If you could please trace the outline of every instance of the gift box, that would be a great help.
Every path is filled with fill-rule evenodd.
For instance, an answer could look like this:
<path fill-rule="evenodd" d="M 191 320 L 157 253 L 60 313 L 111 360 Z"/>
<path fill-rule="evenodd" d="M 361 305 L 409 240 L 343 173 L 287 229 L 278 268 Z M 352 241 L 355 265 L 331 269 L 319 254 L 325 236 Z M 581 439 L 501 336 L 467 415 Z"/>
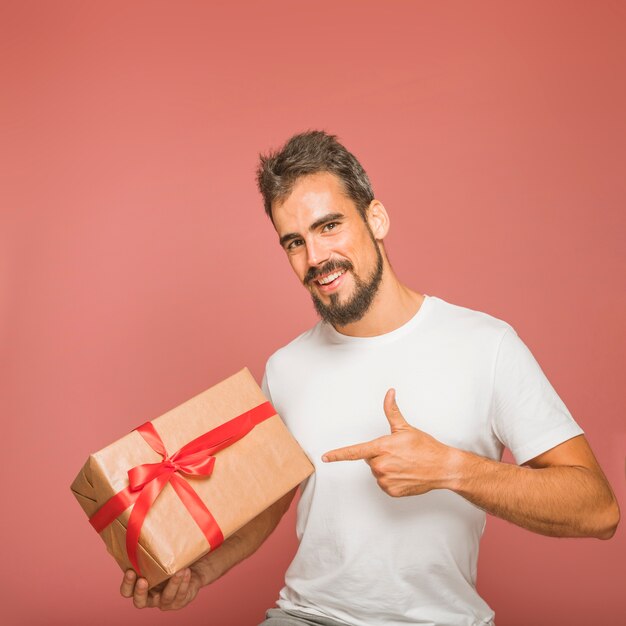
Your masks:
<path fill-rule="evenodd" d="M 248 370 L 244 369 L 133 431 L 89 457 L 70 488 L 122 570 L 132 568 L 147 579 L 151 588 L 220 545 L 223 541 L 309 476 L 315 469 L 264 395 Z"/>

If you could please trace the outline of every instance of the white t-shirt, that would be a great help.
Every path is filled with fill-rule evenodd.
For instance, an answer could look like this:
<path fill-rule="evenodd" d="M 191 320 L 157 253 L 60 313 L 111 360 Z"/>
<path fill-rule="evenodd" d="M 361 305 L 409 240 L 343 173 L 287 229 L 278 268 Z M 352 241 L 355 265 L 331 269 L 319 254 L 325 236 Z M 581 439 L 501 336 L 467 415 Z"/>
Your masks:
<path fill-rule="evenodd" d="M 395 387 L 398 405 L 407 422 L 445 443 L 499 461 L 506 445 L 520 464 L 583 432 L 545 376 L 533 356 L 509 324 L 487 314 L 449 303 L 435 296 L 427 296 L 417 313 L 406 324 L 388 333 L 373 337 L 353 337 L 342 334 L 322 321 L 268 358 L 262 387 L 287 426 L 312 461 L 316 471 L 303 484 L 297 511 L 298 550 L 289 568 L 276 605 L 340 620 L 355 626 L 404 626 L 408 624 L 459 626 L 491 625 L 494 613 L 475 590 L 478 545 L 485 525 L 485 512 L 450 490 L 435 490 L 423 495 L 393 498 L 381 490 L 365 461 L 322 463 L 321 454 L 332 449 L 370 440 L 391 432 L 383 410 L 383 399 L 388 388 Z"/>

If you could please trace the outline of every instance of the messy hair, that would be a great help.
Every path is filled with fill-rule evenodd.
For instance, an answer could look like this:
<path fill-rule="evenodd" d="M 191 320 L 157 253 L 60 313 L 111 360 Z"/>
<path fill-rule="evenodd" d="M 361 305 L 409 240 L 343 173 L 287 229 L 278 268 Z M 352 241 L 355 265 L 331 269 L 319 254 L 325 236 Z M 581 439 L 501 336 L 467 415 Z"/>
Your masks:
<path fill-rule="evenodd" d="M 362 217 L 366 221 L 366 211 L 374 196 L 370 181 L 365 171 L 355 156 L 337 141 L 337 137 L 320 130 L 310 130 L 293 136 L 278 150 L 259 155 L 259 164 L 256 175 L 258 187 L 263 197 L 265 211 L 272 220 L 272 204 L 284 201 L 289 195 L 299 177 L 322 172 L 327 172 L 337 175 L 347 196 L 353 201 Z"/>

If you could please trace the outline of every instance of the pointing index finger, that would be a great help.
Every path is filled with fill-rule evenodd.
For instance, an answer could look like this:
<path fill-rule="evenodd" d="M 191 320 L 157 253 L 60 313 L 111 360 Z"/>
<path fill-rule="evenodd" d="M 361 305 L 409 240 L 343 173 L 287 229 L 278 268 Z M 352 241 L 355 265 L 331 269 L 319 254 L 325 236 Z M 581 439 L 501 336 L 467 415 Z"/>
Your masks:
<path fill-rule="evenodd" d="M 329 451 L 322 456 L 322 460 L 325 462 L 362 460 L 372 458 L 378 455 L 378 447 L 374 441 L 347 446 Z"/>

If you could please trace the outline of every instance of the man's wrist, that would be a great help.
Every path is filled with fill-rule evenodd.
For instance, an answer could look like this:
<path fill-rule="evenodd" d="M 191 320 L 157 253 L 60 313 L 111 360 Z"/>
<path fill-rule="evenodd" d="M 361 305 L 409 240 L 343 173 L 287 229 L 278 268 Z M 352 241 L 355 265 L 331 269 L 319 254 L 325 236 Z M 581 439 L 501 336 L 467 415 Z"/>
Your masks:
<path fill-rule="evenodd" d="M 199 578 L 201 588 L 211 583 L 217 577 L 211 562 L 211 557 L 214 556 L 212 551 L 211 551 L 199 559 L 195 564 L 195 568 Z"/>
<path fill-rule="evenodd" d="M 480 457 L 466 451 L 453 447 L 449 447 L 446 468 L 446 475 L 443 487 L 452 491 L 459 493 L 463 491 L 464 485 L 476 462 Z"/>
<path fill-rule="evenodd" d="M 233 535 L 216 549 L 211 551 L 199 559 L 196 563 L 196 569 L 200 580 L 201 586 L 209 585 L 222 576 L 228 569 L 226 566 L 229 560 L 227 553 L 231 548 L 232 544 L 235 540 Z"/>

